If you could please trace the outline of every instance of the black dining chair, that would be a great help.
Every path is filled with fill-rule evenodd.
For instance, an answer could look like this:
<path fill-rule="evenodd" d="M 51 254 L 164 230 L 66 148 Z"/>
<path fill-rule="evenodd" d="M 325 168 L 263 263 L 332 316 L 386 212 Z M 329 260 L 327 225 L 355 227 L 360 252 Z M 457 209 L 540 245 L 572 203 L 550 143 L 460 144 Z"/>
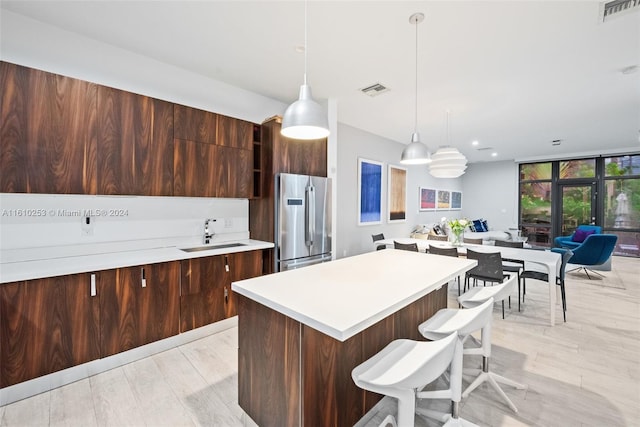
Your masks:
<path fill-rule="evenodd" d="M 395 241 L 394 242 L 394 249 L 395 249 L 418 252 L 418 247 L 416 243 L 409 243 L 405 244 Z"/>
<path fill-rule="evenodd" d="M 518 311 L 520 311 L 520 279 L 521 273 L 524 269 L 525 263 L 521 260 L 512 259 L 503 257 L 503 271 L 516 273 L 518 282 L 519 297 L 518 300 Z M 495 240 L 493 245 L 501 247 L 523 248 L 524 242 L 520 241 L 513 241 Z M 523 298 L 524 296 L 524 290 L 523 292 Z"/>
<path fill-rule="evenodd" d="M 474 280 L 474 285 L 477 285 L 477 280 L 482 280 L 486 286 L 486 282 L 493 283 L 501 283 L 512 275 L 508 274 L 505 274 L 502 267 L 502 258 L 500 252 L 477 252 L 467 248 L 467 259 L 474 259 L 478 262 L 477 266 L 466 272 L 464 288 L 465 292 L 469 287 L 470 278 Z M 511 307 L 510 296 L 509 298 L 509 308 Z M 521 298 L 519 294 L 517 298 Z"/>
<path fill-rule="evenodd" d="M 459 255 L 456 247 L 447 247 L 443 248 L 435 246 L 429 245 L 428 253 L 438 255 L 448 256 L 453 257 L 458 257 Z M 458 296 L 462 295 L 461 294 L 460 276 L 457 277 L 458 287 Z"/>
<path fill-rule="evenodd" d="M 483 239 L 481 238 L 467 238 L 463 237 L 463 243 L 467 244 L 471 244 L 482 245 L 483 243 Z"/>
<path fill-rule="evenodd" d="M 445 235 L 440 235 L 428 234 L 427 237 L 428 240 L 441 241 L 448 241 L 448 237 Z"/>
<path fill-rule="evenodd" d="M 561 292 L 563 311 L 563 317 L 565 323 L 566 321 L 566 306 L 565 283 L 566 266 L 569 260 L 573 255 L 572 251 L 567 249 L 563 251 L 559 276 L 556 277 L 556 285 L 561 286 Z M 523 302 L 526 292 L 526 279 L 533 279 L 548 282 L 548 274 L 543 272 L 528 270 L 524 270 L 520 275 L 523 287 L 523 296 L 522 294 Z"/>
<path fill-rule="evenodd" d="M 376 234 L 372 235 L 372 239 L 375 246 L 375 242 L 382 240 L 385 238 L 383 233 L 379 233 L 381 234 Z M 382 244 L 378 245 L 376 245 L 376 250 L 379 250 L 386 249 L 386 245 Z"/>

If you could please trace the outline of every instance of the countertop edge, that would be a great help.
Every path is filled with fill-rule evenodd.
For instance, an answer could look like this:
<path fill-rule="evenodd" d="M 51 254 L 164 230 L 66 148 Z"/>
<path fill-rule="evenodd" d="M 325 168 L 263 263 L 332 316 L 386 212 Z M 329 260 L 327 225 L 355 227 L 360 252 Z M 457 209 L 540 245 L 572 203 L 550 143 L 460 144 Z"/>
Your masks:
<path fill-rule="evenodd" d="M 243 246 L 231 247 L 195 252 L 186 252 L 181 250 L 179 246 L 173 246 L 96 254 L 13 262 L 4 263 L 0 264 L 0 284 L 73 274 L 87 273 L 120 268 L 205 257 L 257 250 L 274 248 L 274 243 L 250 239 L 235 240 L 233 243 L 243 243 Z"/>

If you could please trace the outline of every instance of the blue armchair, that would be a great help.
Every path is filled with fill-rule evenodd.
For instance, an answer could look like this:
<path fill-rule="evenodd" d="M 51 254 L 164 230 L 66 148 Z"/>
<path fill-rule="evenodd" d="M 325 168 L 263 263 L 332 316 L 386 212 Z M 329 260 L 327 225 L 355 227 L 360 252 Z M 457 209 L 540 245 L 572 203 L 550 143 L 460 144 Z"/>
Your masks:
<path fill-rule="evenodd" d="M 569 264 L 578 265 L 572 271 L 583 269 L 590 280 L 589 271 L 602 277 L 602 275 L 586 268 L 589 266 L 596 266 L 604 264 L 611 256 L 615 247 L 617 240 L 617 236 L 612 234 L 590 234 L 581 245 L 574 249 L 572 249 L 573 255 L 568 261 Z M 568 250 L 565 248 L 554 248 L 553 251 L 558 252 L 563 252 Z"/>
<path fill-rule="evenodd" d="M 602 227 L 594 225 L 579 225 L 574 233 L 568 236 L 559 236 L 554 239 L 554 246 L 556 247 L 572 249 L 576 248 L 581 245 L 587 236 L 583 237 L 585 233 L 602 234 Z"/>

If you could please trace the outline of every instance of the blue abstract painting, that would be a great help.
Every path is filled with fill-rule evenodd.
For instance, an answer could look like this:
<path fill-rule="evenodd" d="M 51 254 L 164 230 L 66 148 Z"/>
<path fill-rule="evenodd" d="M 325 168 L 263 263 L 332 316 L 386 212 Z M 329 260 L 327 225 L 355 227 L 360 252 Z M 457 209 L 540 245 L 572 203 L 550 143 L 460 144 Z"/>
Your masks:
<path fill-rule="evenodd" d="M 374 161 L 362 159 L 358 159 L 359 164 L 358 171 L 359 190 L 358 194 L 359 198 L 359 214 L 358 225 L 381 223 L 382 217 L 382 213 L 381 209 L 382 203 L 382 175 L 383 167 L 382 163 Z"/>

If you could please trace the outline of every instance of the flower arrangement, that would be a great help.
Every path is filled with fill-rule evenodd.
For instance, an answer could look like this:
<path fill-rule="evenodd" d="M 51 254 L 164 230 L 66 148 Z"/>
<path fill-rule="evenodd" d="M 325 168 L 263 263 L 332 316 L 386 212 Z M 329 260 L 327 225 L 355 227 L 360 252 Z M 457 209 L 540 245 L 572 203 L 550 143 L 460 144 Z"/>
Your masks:
<path fill-rule="evenodd" d="M 461 219 L 453 219 L 448 221 L 447 223 L 452 232 L 456 234 L 462 233 L 466 227 L 471 223 L 468 219 L 463 218 Z"/>
<path fill-rule="evenodd" d="M 461 245 L 461 237 L 465 229 L 471 222 L 467 219 L 463 218 L 461 219 L 453 219 L 448 221 L 447 223 L 452 232 L 454 238 L 453 245 Z"/>

